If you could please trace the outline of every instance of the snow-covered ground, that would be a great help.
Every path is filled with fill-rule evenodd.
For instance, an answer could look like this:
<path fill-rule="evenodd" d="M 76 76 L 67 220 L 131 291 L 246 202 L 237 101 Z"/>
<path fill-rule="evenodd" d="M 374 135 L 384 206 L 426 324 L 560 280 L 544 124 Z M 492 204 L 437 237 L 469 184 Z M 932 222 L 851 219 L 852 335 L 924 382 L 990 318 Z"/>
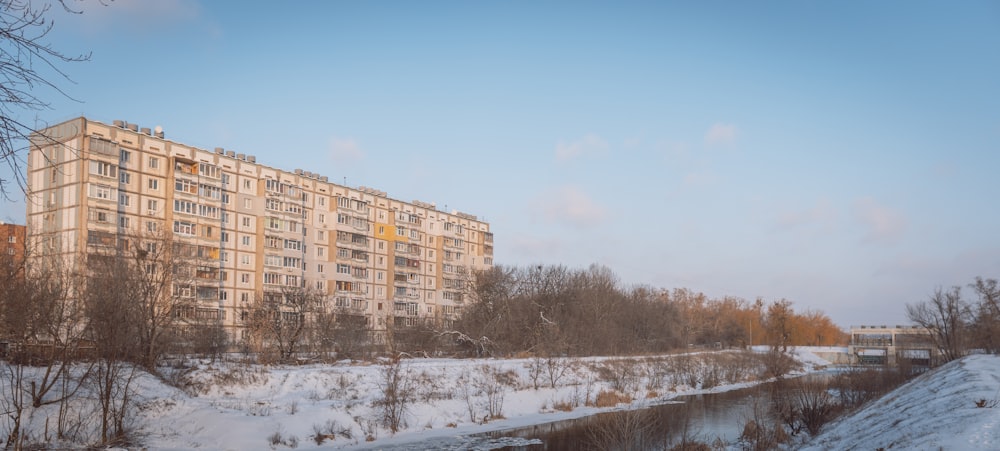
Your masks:
<path fill-rule="evenodd" d="M 561 359 L 555 364 L 566 366 L 566 372 L 552 389 L 547 368 L 536 367 L 547 361 L 531 359 L 404 359 L 402 367 L 413 381 L 416 398 L 410 405 L 401 429 L 395 433 L 378 424 L 379 411 L 373 404 L 382 396 L 384 365 L 364 364 L 311 365 L 288 367 L 243 366 L 231 363 L 204 365 L 186 376 L 193 384 L 182 391 L 147 377 L 141 389 L 144 406 L 139 423 L 142 427 L 142 443 L 152 449 L 239 449 L 296 448 L 405 449 L 407 443 L 439 443 L 462 448 L 461 436 L 585 416 L 604 411 L 666 402 L 679 395 L 723 391 L 753 385 L 757 380 L 723 381 L 709 388 L 687 383 L 665 371 L 656 381 L 656 362 L 669 362 L 664 368 L 677 366 L 677 359 L 686 359 L 704 367 L 705 361 L 720 352 L 626 359 L 607 357 Z M 602 391 L 611 389 L 615 382 L 598 367 L 621 369 L 621 381 L 634 400 L 631 404 L 601 408 L 586 405 Z M 503 387 L 501 417 L 484 421 L 490 399 L 486 392 L 498 373 L 510 383 Z M 807 372 L 828 363 L 805 350 L 795 353 Z M 630 375 L 612 362 L 623 360 L 637 362 Z M 542 370 L 535 389 L 531 367 Z M 334 436 L 318 444 L 314 438 L 319 434 Z M 496 446 L 517 443 L 520 439 L 496 442 Z M 475 447 L 489 446 L 478 442 Z"/>
<path fill-rule="evenodd" d="M 552 389 L 544 359 L 406 359 L 401 364 L 415 395 L 396 434 L 380 423 L 376 401 L 382 397 L 386 365 L 344 362 L 333 365 L 271 366 L 242 365 L 234 362 L 199 363 L 175 379 L 187 383 L 179 389 L 145 373 L 137 380 L 135 435 L 144 448 L 161 450 L 202 449 L 408 449 L 416 445 L 444 449 L 482 449 L 526 442 L 522 439 L 498 439 L 470 438 L 474 434 L 585 416 L 603 411 L 665 403 L 680 395 L 724 391 L 758 383 L 716 373 L 717 382 L 702 386 L 709 374 L 707 362 L 726 352 L 622 359 L 613 357 L 556 360 L 554 370 L 566 369 Z M 809 449 L 1000 449 L 1000 357 L 979 355 L 957 361 L 921 376 L 861 410 L 826 427 L 821 435 L 808 443 Z M 599 393 L 617 386 L 632 396 L 632 403 L 602 408 L 589 406 Z M 23 426 L 38 439 L 52 414 L 50 405 L 32 413 Z M 794 351 L 807 373 L 828 364 L 805 347 Z M 485 420 L 497 378 L 503 381 L 500 407 L 493 396 L 493 407 L 502 417 Z M 728 353 L 735 360 L 741 353 Z M 984 408 L 975 404 L 985 399 Z"/>
<path fill-rule="evenodd" d="M 827 426 L 805 449 L 814 450 L 874 450 L 878 449 L 893 450 L 1000 450 L 1000 355 L 972 355 L 925 373 L 855 413 Z M 985 405 L 978 408 L 977 401 Z"/>

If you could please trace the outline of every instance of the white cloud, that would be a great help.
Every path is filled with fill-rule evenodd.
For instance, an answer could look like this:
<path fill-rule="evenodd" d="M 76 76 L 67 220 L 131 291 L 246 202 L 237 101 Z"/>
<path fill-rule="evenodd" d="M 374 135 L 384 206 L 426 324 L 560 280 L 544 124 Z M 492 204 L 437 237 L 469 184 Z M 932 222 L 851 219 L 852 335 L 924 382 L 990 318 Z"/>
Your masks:
<path fill-rule="evenodd" d="M 862 225 L 867 229 L 864 238 L 866 242 L 893 241 L 897 239 L 904 233 L 906 226 L 906 220 L 903 214 L 880 204 L 874 198 L 866 197 L 856 201 L 854 205 L 855 216 Z"/>
<path fill-rule="evenodd" d="M 546 221 L 570 225 L 576 227 L 588 227 L 602 223 L 606 216 L 606 209 L 595 202 L 577 186 L 564 186 L 545 193 L 536 201 L 534 206 L 536 213 L 543 217 Z"/>
<path fill-rule="evenodd" d="M 714 123 L 706 133 L 704 139 L 706 144 L 710 146 L 726 146 L 734 144 L 738 134 L 738 130 L 736 126 L 732 124 L 720 123 Z"/>
<path fill-rule="evenodd" d="M 334 161 L 343 163 L 357 161 L 364 158 L 364 153 L 359 144 L 353 138 L 344 138 L 332 137 L 329 143 L 329 149 L 331 157 Z"/>
<path fill-rule="evenodd" d="M 608 145 L 606 141 L 596 134 L 588 134 L 580 139 L 569 143 L 561 141 L 557 144 L 555 151 L 556 159 L 560 161 L 567 161 L 589 154 L 598 154 L 607 151 Z"/>

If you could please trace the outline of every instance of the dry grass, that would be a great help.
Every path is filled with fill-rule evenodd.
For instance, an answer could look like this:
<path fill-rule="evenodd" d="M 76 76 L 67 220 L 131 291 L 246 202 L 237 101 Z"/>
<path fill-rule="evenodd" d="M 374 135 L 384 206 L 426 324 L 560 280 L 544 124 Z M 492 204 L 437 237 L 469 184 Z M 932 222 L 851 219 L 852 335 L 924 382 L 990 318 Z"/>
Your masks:
<path fill-rule="evenodd" d="M 621 393 L 614 391 L 601 390 L 596 396 L 594 402 L 594 406 L 599 408 L 616 406 L 616 405 L 624 403 L 631 403 L 632 399 L 630 395 Z"/>
<path fill-rule="evenodd" d="M 553 403 L 553 409 L 558 411 L 569 412 L 574 410 L 574 406 L 572 402 L 566 401 L 557 401 Z"/>

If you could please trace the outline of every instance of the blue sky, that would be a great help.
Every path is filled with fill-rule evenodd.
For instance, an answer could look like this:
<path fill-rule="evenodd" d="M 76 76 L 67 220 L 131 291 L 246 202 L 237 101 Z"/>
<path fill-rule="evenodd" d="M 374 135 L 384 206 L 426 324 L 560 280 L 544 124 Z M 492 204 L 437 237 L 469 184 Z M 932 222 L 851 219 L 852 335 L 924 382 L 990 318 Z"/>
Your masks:
<path fill-rule="evenodd" d="M 792 300 L 797 309 L 821 309 L 840 325 L 905 323 L 904 304 L 926 300 L 936 287 L 967 284 L 976 276 L 1000 278 L 1000 183 L 995 175 L 1000 162 L 1000 3 L 990 2 L 282 2 L 259 7 L 244 2 L 164 0 L 118 0 L 107 6 L 85 2 L 82 15 L 58 15 L 50 43 L 68 53 L 93 52 L 91 62 L 62 66 L 75 82 L 62 84 L 76 102 L 53 96 L 53 109 L 38 116 L 50 124 L 81 115 L 106 122 L 121 119 L 148 127 L 161 125 L 169 138 L 208 149 L 220 147 L 257 156 L 257 162 L 286 169 L 304 168 L 352 186 L 372 186 L 404 201 L 415 199 L 475 214 L 490 221 L 496 236 L 496 262 L 509 265 L 558 264 L 582 268 L 594 263 L 610 266 L 626 284 L 689 288 L 715 296 Z M 0 203 L 1 218 L 23 222 L 23 203 Z"/>

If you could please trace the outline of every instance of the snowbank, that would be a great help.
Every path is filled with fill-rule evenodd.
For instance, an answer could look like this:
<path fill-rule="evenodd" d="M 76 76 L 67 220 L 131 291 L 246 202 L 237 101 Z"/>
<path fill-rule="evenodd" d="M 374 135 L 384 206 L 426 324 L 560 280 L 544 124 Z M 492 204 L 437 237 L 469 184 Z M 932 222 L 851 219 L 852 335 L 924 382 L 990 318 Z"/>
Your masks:
<path fill-rule="evenodd" d="M 973 355 L 950 363 L 920 376 L 859 411 L 828 426 L 804 448 L 810 450 L 893 449 L 940 450 L 1000 449 L 1000 356 L 986 355 Z M 976 403 L 984 400 L 986 405 L 978 408 Z"/>

